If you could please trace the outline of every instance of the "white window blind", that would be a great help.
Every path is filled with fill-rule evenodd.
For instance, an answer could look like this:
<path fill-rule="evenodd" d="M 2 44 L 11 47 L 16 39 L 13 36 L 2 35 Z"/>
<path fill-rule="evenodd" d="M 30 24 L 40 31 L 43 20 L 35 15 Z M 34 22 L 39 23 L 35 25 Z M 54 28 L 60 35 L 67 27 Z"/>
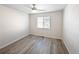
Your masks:
<path fill-rule="evenodd" d="M 38 17 L 37 20 L 37 28 L 45 28 L 50 29 L 50 16 L 40 16 L 42 17 Z"/>

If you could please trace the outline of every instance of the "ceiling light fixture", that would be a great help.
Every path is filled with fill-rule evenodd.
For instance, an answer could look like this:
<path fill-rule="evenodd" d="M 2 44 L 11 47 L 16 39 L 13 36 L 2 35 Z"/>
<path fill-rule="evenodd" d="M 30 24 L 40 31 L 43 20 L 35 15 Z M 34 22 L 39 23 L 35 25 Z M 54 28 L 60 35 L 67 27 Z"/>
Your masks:
<path fill-rule="evenodd" d="M 32 13 L 36 13 L 38 11 L 36 10 L 32 10 Z"/>
<path fill-rule="evenodd" d="M 33 7 L 30 9 L 32 9 L 32 13 L 41 12 L 39 11 L 43 11 L 45 10 L 41 10 L 36 8 L 36 4 L 32 4 Z"/>

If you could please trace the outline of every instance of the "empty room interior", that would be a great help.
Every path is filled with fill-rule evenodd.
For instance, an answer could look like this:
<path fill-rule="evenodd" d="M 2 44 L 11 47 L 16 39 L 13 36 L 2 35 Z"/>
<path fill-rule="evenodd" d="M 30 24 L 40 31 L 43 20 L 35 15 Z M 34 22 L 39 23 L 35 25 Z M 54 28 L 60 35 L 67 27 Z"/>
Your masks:
<path fill-rule="evenodd" d="M 79 45 L 78 47 L 79 43 L 79 4 L 1 4 L 0 7 L 0 54 L 78 54 L 79 52 Z"/>

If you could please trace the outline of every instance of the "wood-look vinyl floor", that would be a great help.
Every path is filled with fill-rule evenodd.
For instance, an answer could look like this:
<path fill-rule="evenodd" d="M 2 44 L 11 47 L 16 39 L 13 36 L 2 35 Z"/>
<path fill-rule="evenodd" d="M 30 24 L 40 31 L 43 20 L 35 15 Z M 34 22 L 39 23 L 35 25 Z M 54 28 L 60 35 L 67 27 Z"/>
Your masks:
<path fill-rule="evenodd" d="M 4 48 L 0 49 L 0 54 L 68 54 L 68 52 L 63 42 L 61 41 L 63 40 L 58 39 L 54 39 L 40 36 L 30 35 L 26 37 L 25 37 L 22 39 Z"/>

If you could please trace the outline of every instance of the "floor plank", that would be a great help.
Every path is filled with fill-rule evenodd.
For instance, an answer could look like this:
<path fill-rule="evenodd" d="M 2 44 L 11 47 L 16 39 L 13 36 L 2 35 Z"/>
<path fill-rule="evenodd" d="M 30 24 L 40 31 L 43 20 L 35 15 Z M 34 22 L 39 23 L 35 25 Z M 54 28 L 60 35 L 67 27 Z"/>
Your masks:
<path fill-rule="evenodd" d="M 22 39 L 4 48 L 0 49 L 0 53 L 3 54 L 68 54 L 68 52 L 63 42 L 61 41 L 63 40 L 57 39 L 49 38 L 41 36 L 30 35 L 26 37 L 25 37 Z"/>

